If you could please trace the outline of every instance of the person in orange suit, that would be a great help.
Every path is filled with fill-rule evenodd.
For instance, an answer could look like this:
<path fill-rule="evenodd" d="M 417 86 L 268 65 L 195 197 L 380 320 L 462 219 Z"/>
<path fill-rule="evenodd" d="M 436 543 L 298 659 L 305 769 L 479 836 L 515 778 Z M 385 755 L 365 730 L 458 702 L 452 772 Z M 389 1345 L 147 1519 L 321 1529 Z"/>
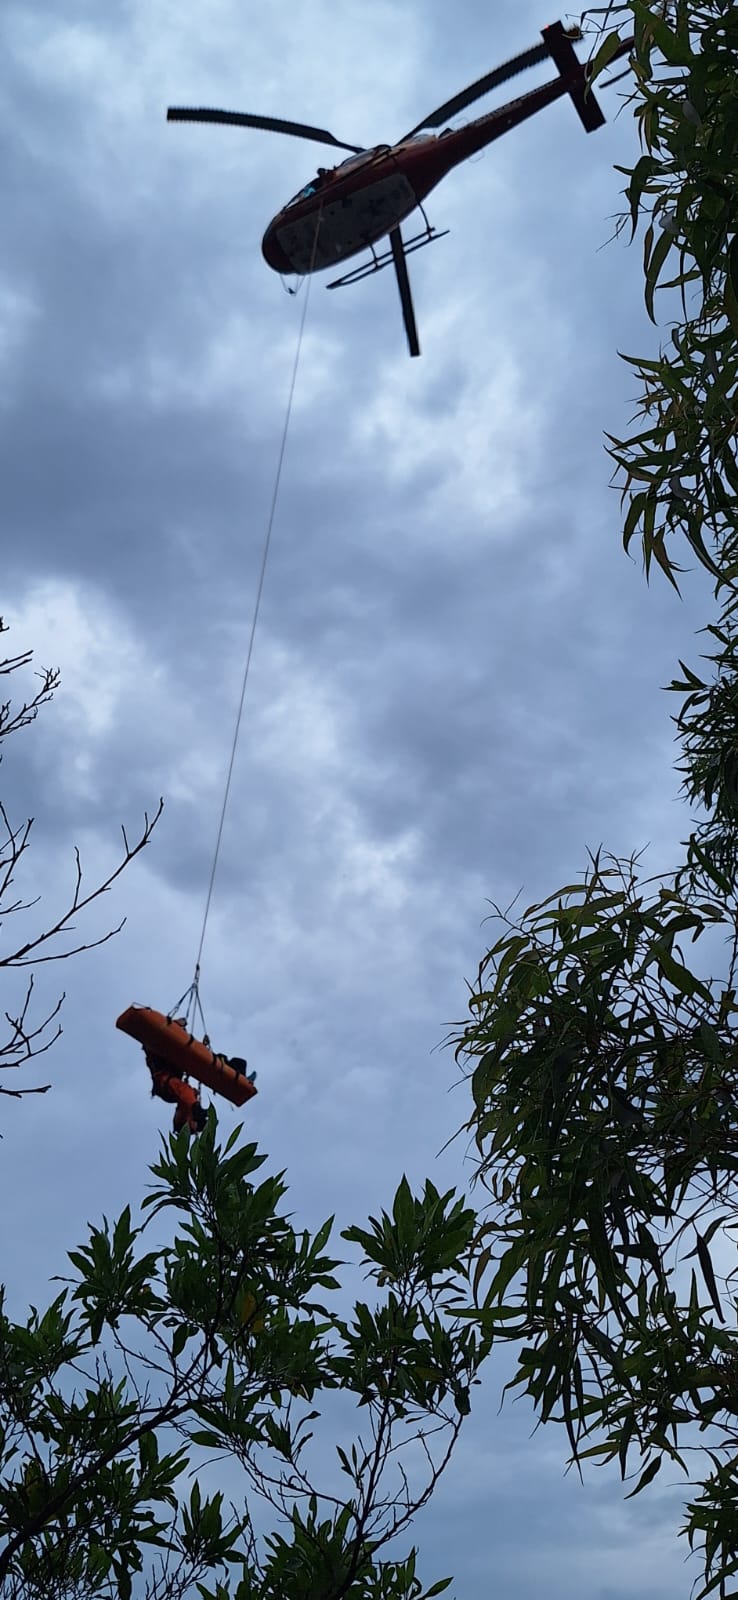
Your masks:
<path fill-rule="evenodd" d="M 200 1101 L 199 1092 L 184 1080 L 183 1072 L 162 1057 L 144 1052 L 152 1080 L 152 1095 L 175 1105 L 173 1124 L 174 1131 L 179 1133 L 186 1125 L 193 1134 L 200 1132 L 205 1124 L 207 1115 Z M 186 1028 L 186 1019 L 178 1018 L 178 1023 Z"/>
<path fill-rule="evenodd" d="M 201 1131 L 206 1121 L 206 1113 L 200 1102 L 199 1091 L 194 1089 L 185 1079 L 183 1069 L 163 1057 L 144 1051 L 146 1062 L 152 1076 L 152 1095 L 176 1106 L 174 1117 L 174 1130 L 179 1131 L 187 1125 L 194 1134 Z M 250 1082 L 255 1082 L 256 1072 L 248 1072 L 248 1062 L 243 1058 L 229 1057 L 221 1053 L 214 1054 L 214 1060 L 226 1064 Z M 181 1017 L 173 1019 L 178 1026 L 188 1031 L 187 1018 Z"/>

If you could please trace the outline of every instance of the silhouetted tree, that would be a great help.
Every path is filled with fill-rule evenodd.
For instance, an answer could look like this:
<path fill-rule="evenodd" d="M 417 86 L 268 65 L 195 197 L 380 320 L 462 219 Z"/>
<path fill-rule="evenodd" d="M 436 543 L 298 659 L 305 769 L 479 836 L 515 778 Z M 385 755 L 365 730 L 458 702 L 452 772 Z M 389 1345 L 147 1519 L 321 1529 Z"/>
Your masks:
<path fill-rule="evenodd" d="M 0 797 L 0 921 L 5 939 L 0 949 L 0 969 L 31 969 L 42 964 L 61 961 L 104 943 L 119 931 L 125 920 L 99 938 L 81 942 L 71 938 L 77 917 L 110 889 L 118 877 L 147 844 L 163 807 L 161 801 L 152 819 L 145 815 L 143 830 L 132 844 L 123 828 L 123 856 L 105 880 L 90 889 L 84 883 L 79 850 L 75 850 L 74 880 L 67 904 L 45 930 L 14 942 L 10 936 L 20 918 L 38 903 L 25 901 L 17 885 L 31 841 L 34 819 L 28 818 L 20 823 L 12 821 L 4 800 Z M 39 1021 L 33 1013 L 34 981 L 32 969 L 18 1001 L 12 1008 L 6 1000 L 3 1010 L 8 1031 L 0 1044 L 0 1071 L 19 1069 L 49 1049 L 62 1032 L 59 1017 L 64 994 Z M 60 682 L 59 670 L 45 668 L 37 674 L 38 683 L 30 697 L 15 704 L 9 698 L 0 705 L 0 742 L 35 722 L 39 709 L 50 701 Z M 32 651 L 0 660 L 0 676 L 9 677 L 32 663 Z M 16 1097 L 47 1092 L 50 1084 L 30 1086 L 0 1085 L 0 1095 Z M 0 617 L 0 635 L 8 630 Z"/>

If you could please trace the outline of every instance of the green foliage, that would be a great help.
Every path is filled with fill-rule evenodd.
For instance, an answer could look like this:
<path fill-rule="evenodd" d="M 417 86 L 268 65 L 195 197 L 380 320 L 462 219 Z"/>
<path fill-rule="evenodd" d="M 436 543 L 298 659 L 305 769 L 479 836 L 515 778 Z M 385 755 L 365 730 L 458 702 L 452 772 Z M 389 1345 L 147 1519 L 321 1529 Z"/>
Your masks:
<path fill-rule="evenodd" d="M 738 237 L 738 117 L 735 92 L 738 45 L 738 10 L 721 2 L 648 4 L 633 0 L 629 4 L 608 6 L 608 14 L 624 13 L 634 36 L 632 99 L 644 152 L 633 169 L 625 169 L 632 236 L 643 225 L 645 300 L 649 317 L 655 321 L 657 290 L 677 315 L 667 344 L 657 359 L 626 358 L 641 382 L 639 415 L 648 425 L 624 440 L 610 440 L 627 507 L 624 532 L 625 549 L 640 532 L 647 574 L 654 559 L 676 587 L 677 567 L 666 545 L 673 533 L 682 532 L 692 553 L 723 587 L 732 588 L 738 565 L 738 462 L 736 456 L 736 397 L 738 393 Z"/>
<path fill-rule="evenodd" d="M 738 1343 L 734 1311 L 736 1280 L 730 1231 L 738 1227 L 738 1056 L 735 1045 L 738 941 L 734 936 L 727 980 L 708 983 L 687 964 L 682 945 L 723 924 L 735 930 L 735 901 L 686 898 L 668 881 L 639 882 L 636 864 L 594 858 L 584 880 L 509 920 L 485 957 L 470 1004 L 471 1020 L 456 1041 L 458 1057 L 470 1071 L 480 1175 L 492 1200 L 476 1238 L 475 1309 L 468 1319 L 490 1338 L 518 1343 L 517 1368 L 508 1386 L 528 1393 L 541 1419 L 564 1422 L 574 1461 L 617 1459 L 623 1476 L 635 1472 L 634 1495 L 650 1484 L 666 1458 L 686 1471 L 696 1432 L 710 1423 L 716 1476 L 689 1513 L 689 1538 L 704 1545 L 708 1568 L 724 1572 L 726 1499 L 738 1459 Z"/>
<path fill-rule="evenodd" d="M 699 5 L 680 0 L 650 5 L 633 0 L 607 6 L 606 19 L 622 13 L 634 36 L 632 101 L 644 152 L 633 168 L 625 169 L 631 236 L 642 227 L 646 308 L 653 321 L 660 305 L 673 324 L 657 359 L 625 357 L 639 381 L 638 430 L 625 439 L 610 439 L 623 493 L 625 549 L 639 533 L 647 575 L 654 560 L 676 588 L 678 567 L 671 549 L 674 534 L 682 534 L 699 564 L 713 576 L 724 607 L 718 625 L 707 629 L 719 647 L 707 658 L 713 669 L 705 678 L 682 664 L 683 676 L 669 686 L 684 697 L 676 722 L 685 751 L 681 767 L 687 799 L 706 809 L 690 841 L 684 876 L 704 882 L 705 860 L 733 883 L 738 881 L 738 813 L 735 736 L 738 696 L 736 621 L 738 562 L 738 116 L 737 106 L 738 8 L 718 0 Z M 605 35 L 594 70 L 604 71 L 616 35 Z"/>
<path fill-rule="evenodd" d="M 258 1179 L 264 1158 L 235 1134 L 220 1148 L 213 1112 L 198 1141 L 175 1135 L 152 1170 L 156 1182 L 144 1205 L 145 1219 L 134 1226 L 129 1207 L 112 1226 L 105 1220 L 69 1258 L 75 1273 L 46 1312 L 18 1325 L 0 1310 L 0 1595 L 31 1600 L 140 1595 L 178 1597 L 198 1591 L 204 1600 L 261 1600 L 304 1596 L 306 1600 L 423 1600 L 446 1589 L 447 1579 L 425 1590 L 416 1575 L 414 1550 L 403 1561 L 382 1554 L 428 1498 L 451 1454 L 489 1339 L 462 1317 L 472 1304 L 467 1262 L 475 1225 L 473 1213 L 451 1193 L 441 1196 L 429 1183 L 417 1198 L 403 1178 L 390 1214 L 343 1235 L 361 1248 L 376 1294 L 345 1319 L 331 1304 L 339 1288 L 337 1259 L 328 1252 L 331 1220 L 313 1236 L 296 1232 L 279 1207 L 286 1191 L 281 1175 Z M 319 1421 L 324 1473 L 332 1433 L 338 1470 L 350 1483 L 346 1498 L 315 1487 L 315 1426 Z M 354 1396 L 367 1425 L 337 1444 L 329 1403 L 337 1391 Z M 234 1503 L 204 1489 L 205 1464 L 214 1458 L 227 1464 Z M 251 1521 L 248 1494 L 267 1503 L 272 1528 L 260 1542 Z M 151 1228 L 173 1213 L 177 1231 L 170 1242 L 147 1248 Z"/>
<path fill-rule="evenodd" d="M 633 35 L 631 104 L 638 120 L 643 154 L 626 176 L 631 238 L 642 228 L 646 310 L 674 318 L 667 341 L 656 359 L 626 357 L 640 384 L 637 432 L 609 442 L 623 490 L 625 550 L 640 535 L 647 577 L 654 560 L 677 587 L 673 537 L 678 533 L 714 581 L 723 612 L 707 629 L 714 647 L 707 674 L 684 665 L 669 689 L 683 698 L 676 722 L 683 749 L 679 769 L 689 802 L 700 807 L 683 864 L 671 878 L 640 883 L 636 862 L 593 857 L 586 878 L 509 920 L 485 957 L 470 1002 L 471 1019 L 456 1037 L 457 1055 L 471 1076 L 479 1173 L 491 1200 L 476 1237 L 471 1326 L 518 1347 L 510 1388 L 528 1394 L 541 1420 L 563 1423 L 575 1463 L 617 1461 L 631 1497 L 645 1492 L 667 1462 L 684 1473 L 692 1491 L 684 1532 L 705 1563 L 703 1594 L 738 1595 L 738 1347 L 735 1240 L 738 1223 L 738 808 L 736 603 L 738 570 L 738 95 L 738 7 L 725 3 L 629 0 L 607 5 L 592 68 L 595 77 L 611 63 L 621 36 L 608 30 L 615 18 Z M 709 982 L 687 959 L 683 948 L 720 928 L 728 935 L 725 975 Z"/>
<path fill-rule="evenodd" d="M 684 754 L 679 766 L 688 801 L 701 807 L 704 813 L 688 842 L 687 860 L 682 875 L 685 880 L 710 884 L 726 894 L 738 884 L 738 755 L 735 732 L 738 721 L 738 645 L 731 602 L 726 608 L 719 624 L 710 624 L 705 630 L 721 647 L 707 658 L 716 670 L 704 679 L 680 660 L 682 677 L 672 681 L 668 689 L 685 697 L 675 721 L 681 737 Z"/>
<path fill-rule="evenodd" d="M 738 9 L 725 3 L 646 5 L 608 6 L 608 13 L 626 13 L 634 30 L 636 87 L 631 93 L 645 154 L 627 171 L 630 232 L 644 225 L 645 305 L 655 321 L 657 292 L 674 317 L 669 338 L 656 360 L 627 357 L 640 382 L 639 418 L 647 425 L 624 440 L 612 440 L 612 451 L 623 487 L 625 549 L 639 532 L 647 574 L 654 559 L 676 587 L 677 562 L 671 552 L 671 537 L 682 532 L 698 563 L 710 573 L 723 600 L 719 623 L 706 629 L 714 644 L 706 676 L 686 666 L 670 688 L 683 699 L 676 721 L 685 754 L 680 767 L 688 800 L 703 809 L 690 841 L 684 873 L 700 881 L 707 866 L 738 883 L 738 797 L 735 736 L 738 700 L 736 604 L 738 569 L 738 470 L 736 404 L 738 397 L 738 123 L 735 90 L 735 63 L 738 52 Z"/>

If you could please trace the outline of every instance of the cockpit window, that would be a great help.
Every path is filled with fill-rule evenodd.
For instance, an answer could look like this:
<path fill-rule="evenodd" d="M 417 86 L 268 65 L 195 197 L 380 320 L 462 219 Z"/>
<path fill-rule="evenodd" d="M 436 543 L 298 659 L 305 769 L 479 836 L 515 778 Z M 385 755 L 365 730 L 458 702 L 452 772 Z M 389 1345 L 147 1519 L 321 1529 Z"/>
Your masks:
<path fill-rule="evenodd" d="M 287 204 L 286 209 L 308 198 L 320 191 L 324 186 L 332 171 L 343 173 L 347 169 L 365 164 L 373 157 L 390 148 L 384 145 L 367 149 L 351 155 L 334 169 L 319 168 L 317 176 L 296 194 Z"/>
<path fill-rule="evenodd" d="M 320 180 L 316 179 L 309 183 L 287 202 L 285 209 L 288 209 L 303 200 L 308 198 L 317 192 Z"/>

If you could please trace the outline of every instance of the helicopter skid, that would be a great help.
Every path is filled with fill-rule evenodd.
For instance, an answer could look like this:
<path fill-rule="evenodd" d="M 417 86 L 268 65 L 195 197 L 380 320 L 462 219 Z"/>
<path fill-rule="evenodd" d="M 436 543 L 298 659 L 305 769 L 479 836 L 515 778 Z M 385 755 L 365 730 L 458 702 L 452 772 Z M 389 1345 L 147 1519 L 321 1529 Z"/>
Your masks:
<path fill-rule="evenodd" d="M 392 264 L 395 257 L 391 250 L 378 256 L 374 254 L 372 259 L 339 278 L 332 281 L 326 285 L 328 290 L 358 282 Z M 437 239 L 447 236 L 450 230 L 437 230 L 429 225 L 427 230 L 411 239 L 403 242 L 403 250 L 405 255 L 412 253 Z"/>

